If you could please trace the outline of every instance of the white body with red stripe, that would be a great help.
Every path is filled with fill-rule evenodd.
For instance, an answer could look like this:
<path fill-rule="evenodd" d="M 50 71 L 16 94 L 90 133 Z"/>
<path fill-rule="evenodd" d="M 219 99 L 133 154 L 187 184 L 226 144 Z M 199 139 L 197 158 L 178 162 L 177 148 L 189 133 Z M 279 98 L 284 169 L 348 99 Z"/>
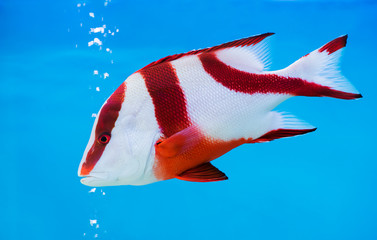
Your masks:
<path fill-rule="evenodd" d="M 345 46 L 347 37 L 343 35 L 300 59 L 285 69 L 277 71 L 264 71 L 266 59 L 263 40 L 272 34 L 263 34 L 257 36 L 239 40 L 210 48 L 167 57 L 150 64 L 132 75 L 118 88 L 102 107 L 94 124 L 92 133 L 79 168 L 79 176 L 85 176 L 81 181 L 84 185 L 95 186 L 124 185 L 142 185 L 162 180 L 174 178 L 191 181 L 216 181 L 228 179 L 223 173 L 211 165 L 211 161 L 242 144 L 269 141 L 279 138 L 292 136 L 314 131 L 313 127 L 291 116 L 272 111 L 278 104 L 292 96 L 326 96 L 347 99 L 362 97 L 338 72 L 337 63 L 341 50 Z"/>

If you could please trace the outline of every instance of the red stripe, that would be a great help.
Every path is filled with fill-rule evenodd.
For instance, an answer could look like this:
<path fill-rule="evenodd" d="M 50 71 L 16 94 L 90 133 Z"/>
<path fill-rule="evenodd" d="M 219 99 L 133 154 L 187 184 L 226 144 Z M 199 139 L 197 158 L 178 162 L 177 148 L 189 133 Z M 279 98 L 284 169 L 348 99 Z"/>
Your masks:
<path fill-rule="evenodd" d="M 116 121 L 119 115 L 119 112 L 121 109 L 122 104 L 124 100 L 126 85 L 124 81 L 109 98 L 106 103 L 102 108 L 99 115 L 95 131 L 95 139 L 93 144 L 90 150 L 88 151 L 86 159 L 82 166 L 81 171 L 81 176 L 87 175 L 90 173 L 102 155 L 107 145 L 99 142 L 98 139 L 101 135 L 105 133 L 111 136 L 112 129 L 113 129 Z"/>
<path fill-rule="evenodd" d="M 160 128 L 165 137 L 169 137 L 175 133 L 184 129 L 190 126 L 190 120 L 187 113 L 185 96 L 179 84 L 179 81 L 175 70 L 169 61 L 165 63 L 162 63 L 139 71 L 145 80 L 146 86 L 151 97 L 155 108 L 155 115 Z"/>
<path fill-rule="evenodd" d="M 345 99 L 359 98 L 359 94 L 355 94 L 334 90 L 329 87 L 306 81 L 300 78 L 287 77 L 279 76 L 275 74 L 257 74 L 241 71 L 227 65 L 218 59 L 214 53 L 206 53 L 199 56 L 199 57 L 206 72 L 212 76 L 215 80 L 224 86 L 232 90 L 239 92 L 251 94 L 258 93 L 291 94 L 289 95 L 304 96 L 327 96 Z"/>

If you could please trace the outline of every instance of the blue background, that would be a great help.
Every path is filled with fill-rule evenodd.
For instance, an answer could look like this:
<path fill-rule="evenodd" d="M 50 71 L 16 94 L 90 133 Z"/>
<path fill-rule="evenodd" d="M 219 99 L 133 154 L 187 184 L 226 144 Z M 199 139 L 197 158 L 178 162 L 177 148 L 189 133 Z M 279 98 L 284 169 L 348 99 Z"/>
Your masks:
<path fill-rule="evenodd" d="M 85 6 L 77 7 L 78 1 L 56 1 L 0 0 L 0 104 L 1 108 L 0 181 L 0 239 L 94 239 L 97 233 L 97 239 L 361 239 L 377 239 L 376 146 L 376 44 L 377 4 L 373 1 L 257 1 L 236 0 L 202 1 L 129 1 L 113 0 L 105 8 L 104 1 L 87 1 Z M 150 62 L 168 55 L 210 46 L 264 32 L 276 32 L 271 41 L 272 69 L 283 68 L 302 56 L 341 35 L 349 33 L 349 39 L 341 64 L 343 74 L 353 83 L 364 96 L 362 100 L 352 101 L 324 98 L 292 98 L 277 108 L 292 113 L 318 127 L 317 131 L 304 136 L 279 140 L 269 143 L 240 146 L 213 163 L 228 175 L 229 181 L 210 183 L 195 183 L 171 180 L 140 187 L 127 186 L 99 188 L 93 193 L 88 193 L 91 188 L 80 184 L 77 171 L 94 119 L 90 114 L 97 112 L 103 102 L 127 76 Z M 103 25 L 112 31 L 119 27 L 119 32 L 112 36 L 89 34 L 89 28 Z M 99 35 L 104 48 L 111 48 L 112 54 L 86 43 Z M 111 76 L 105 79 L 92 74 L 95 69 L 102 75 L 107 71 Z M 90 225 L 90 219 L 97 219 L 98 227 Z M 94 12 L 95 18 L 89 17 L 89 12 Z M 94 91 L 98 85 L 102 91 Z"/>

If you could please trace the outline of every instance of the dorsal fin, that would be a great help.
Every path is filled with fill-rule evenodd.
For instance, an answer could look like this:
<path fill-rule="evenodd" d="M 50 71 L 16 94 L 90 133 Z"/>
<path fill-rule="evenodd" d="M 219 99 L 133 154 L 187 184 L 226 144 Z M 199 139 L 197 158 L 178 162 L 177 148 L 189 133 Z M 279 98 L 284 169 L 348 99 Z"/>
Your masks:
<path fill-rule="evenodd" d="M 230 48 L 235 47 L 243 47 L 248 46 L 255 45 L 259 43 L 267 37 L 272 35 L 275 33 L 265 33 L 263 34 L 257 35 L 250 37 L 244 38 L 219 45 L 213 47 L 196 50 L 194 50 L 184 53 L 172 55 L 162 58 L 156 61 L 151 63 L 141 69 L 143 69 L 148 68 L 156 65 L 162 63 L 173 61 L 185 56 L 201 54 L 199 53 L 204 53 L 213 52 L 222 49 Z"/>

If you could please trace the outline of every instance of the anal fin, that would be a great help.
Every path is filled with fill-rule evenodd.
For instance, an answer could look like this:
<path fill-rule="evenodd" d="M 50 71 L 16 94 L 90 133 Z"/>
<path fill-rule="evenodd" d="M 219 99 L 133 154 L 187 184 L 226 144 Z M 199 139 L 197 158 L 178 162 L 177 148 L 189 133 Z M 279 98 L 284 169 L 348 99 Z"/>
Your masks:
<path fill-rule="evenodd" d="M 228 178 L 225 174 L 215 167 L 209 162 L 207 162 L 191 169 L 187 170 L 176 177 L 178 179 L 187 181 L 198 182 L 209 182 L 227 180 Z"/>
<path fill-rule="evenodd" d="M 286 137 L 290 137 L 305 134 L 316 130 L 316 128 L 311 128 L 313 129 L 279 129 L 273 130 L 265 134 L 259 138 L 251 141 L 248 143 L 255 143 L 268 142 L 277 139 Z"/>
<path fill-rule="evenodd" d="M 266 142 L 286 137 L 290 137 L 304 134 L 315 131 L 316 128 L 309 124 L 303 121 L 298 119 L 294 116 L 276 112 L 270 112 L 269 119 L 271 120 L 267 121 L 270 125 L 265 133 L 260 137 L 252 140 L 247 143 L 257 143 Z"/>

